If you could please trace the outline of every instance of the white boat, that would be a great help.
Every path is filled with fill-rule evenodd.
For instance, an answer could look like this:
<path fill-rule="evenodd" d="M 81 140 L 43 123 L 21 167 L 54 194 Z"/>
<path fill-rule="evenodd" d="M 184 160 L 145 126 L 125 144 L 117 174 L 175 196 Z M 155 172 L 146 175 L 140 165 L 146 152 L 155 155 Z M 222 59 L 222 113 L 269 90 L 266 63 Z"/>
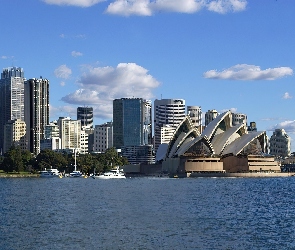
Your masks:
<path fill-rule="evenodd" d="M 40 172 L 40 177 L 42 177 L 43 179 L 43 177 L 47 178 L 56 177 L 60 177 L 60 174 L 58 170 L 56 169 L 50 169 L 46 170 L 46 169 Z"/>
<path fill-rule="evenodd" d="M 74 167 L 74 171 L 69 174 L 69 177 L 76 177 L 74 178 L 78 177 L 82 177 L 83 176 L 82 172 L 81 172 L 77 170 L 76 157 L 76 147 L 74 150 L 74 161 L 75 159 Z"/>
<path fill-rule="evenodd" d="M 80 171 L 74 170 L 74 171 L 70 173 L 70 177 L 82 177 L 82 173 Z"/>
<path fill-rule="evenodd" d="M 125 179 L 126 177 L 123 171 L 118 168 L 120 167 L 117 167 L 117 168 L 104 173 L 98 176 L 95 176 L 95 180 L 96 178 L 99 179 Z"/>

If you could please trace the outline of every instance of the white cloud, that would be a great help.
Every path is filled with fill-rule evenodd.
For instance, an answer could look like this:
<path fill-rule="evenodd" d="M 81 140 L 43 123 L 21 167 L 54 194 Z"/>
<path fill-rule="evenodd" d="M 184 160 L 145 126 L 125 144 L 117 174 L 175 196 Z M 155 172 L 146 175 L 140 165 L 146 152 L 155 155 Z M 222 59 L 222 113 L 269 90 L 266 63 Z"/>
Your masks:
<path fill-rule="evenodd" d="M 158 87 L 160 83 L 155 78 L 148 74 L 148 70 L 134 63 L 121 63 L 114 67 L 89 67 L 87 71 L 80 77 L 80 84 L 81 88 L 70 94 L 63 97 L 62 100 L 70 104 L 85 105 L 94 106 L 94 109 L 98 110 L 99 117 L 110 117 L 112 114 L 112 101 L 117 98 L 130 97 L 137 97 L 147 99 L 153 98 L 152 90 Z"/>
<path fill-rule="evenodd" d="M 115 2 L 111 3 L 108 7 L 106 11 L 107 13 L 121 15 L 126 16 L 135 15 L 146 16 L 150 16 L 152 15 L 152 11 L 150 7 L 150 0 L 116 0 Z"/>
<path fill-rule="evenodd" d="M 63 81 L 61 82 L 60 83 L 60 84 L 62 87 L 66 85 L 67 84 Z"/>
<path fill-rule="evenodd" d="M 216 0 L 208 3 L 208 10 L 222 14 L 224 14 L 228 12 L 235 12 L 242 11 L 246 9 L 247 1 L 233 0 Z"/>
<path fill-rule="evenodd" d="M 106 11 L 107 13 L 125 16 L 135 15 L 146 16 L 150 16 L 158 11 L 176 12 L 185 13 L 194 13 L 199 11 L 203 8 L 207 9 L 211 11 L 224 14 L 230 12 L 234 12 L 246 10 L 247 0 L 115 0 L 114 2 L 110 3 Z"/>
<path fill-rule="evenodd" d="M 69 105 L 59 106 L 52 106 L 51 104 L 49 108 L 50 112 L 50 117 L 54 119 L 58 119 L 60 117 L 71 117 L 72 119 L 76 119 L 77 113 L 77 108 L 73 106 Z"/>
<path fill-rule="evenodd" d="M 293 70 L 289 67 L 270 68 L 263 70 L 261 70 L 259 66 L 243 64 L 239 64 L 219 72 L 216 70 L 209 70 L 202 75 L 206 78 L 214 79 L 231 80 L 273 80 L 286 76 L 291 75 L 293 74 Z"/>
<path fill-rule="evenodd" d="M 89 7 L 94 5 L 100 2 L 106 1 L 104 0 L 44 0 L 42 1 L 48 4 L 59 5 L 65 5 L 72 6 L 83 7 Z"/>
<path fill-rule="evenodd" d="M 219 112 L 222 113 L 223 113 L 230 110 L 232 113 L 237 113 L 237 110 L 239 109 L 235 108 L 231 108 L 229 109 L 224 109 Z"/>
<path fill-rule="evenodd" d="M 5 59 L 3 60 L 9 59 L 13 59 L 15 57 L 13 56 L 7 56 L 3 55 L 2 57 L 1 55 L 1 59 Z"/>
<path fill-rule="evenodd" d="M 270 131 L 274 131 L 276 129 L 283 129 L 287 132 L 289 132 L 294 133 L 295 131 L 295 120 L 291 121 L 287 120 L 289 121 L 286 121 L 279 123 L 268 129 Z"/>
<path fill-rule="evenodd" d="M 293 97 L 287 92 L 285 92 L 282 98 L 285 99 L 290 99 Z"/>
<path fill-rule="evenodd" d="M 59 78 L 68 79 L 72 73 L 71 69 L 69 68 L 65 65 L 62 65 L 60 66 L 56 69 L 55 69 L 54 73 L 57 78 Z"/>
<path fill-rule="evenodd" d="M 72 51 L 71 54 L 73 57 L 83 56 L 83 53 L 76 51 Z"/>

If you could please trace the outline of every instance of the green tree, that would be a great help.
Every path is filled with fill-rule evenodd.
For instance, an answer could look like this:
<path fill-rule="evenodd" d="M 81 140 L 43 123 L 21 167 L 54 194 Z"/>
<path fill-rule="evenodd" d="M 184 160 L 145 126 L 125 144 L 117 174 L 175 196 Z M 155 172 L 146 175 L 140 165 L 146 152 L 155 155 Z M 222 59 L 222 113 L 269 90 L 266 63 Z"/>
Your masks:
<path fill-rule="evenodd" d="M 38 170 L 42 170 L 46 168 L 56 168 L 60 170 L 66 167 L 68 163 L 66 159 L 62 153 L 55 152 L 49 149 L 45 149 L 40 152 L 35 159 L 34 168 Z"/>
<path fill-rule="evenodd" d="M 18 147 L 12 146 L 4 155 L 4 159 L 2 163 L 2 167 L 5 172 L 19 172 L 24 171 L 24 165 L 22 155 L 22 151 L 20 147 Z"/>

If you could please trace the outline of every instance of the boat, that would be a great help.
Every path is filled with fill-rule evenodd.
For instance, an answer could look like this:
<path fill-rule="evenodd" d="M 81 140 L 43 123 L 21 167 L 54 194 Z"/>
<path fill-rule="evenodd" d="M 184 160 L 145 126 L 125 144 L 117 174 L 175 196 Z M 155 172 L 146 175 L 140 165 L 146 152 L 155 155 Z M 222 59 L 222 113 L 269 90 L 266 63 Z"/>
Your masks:
<path fill-rule="evenodd" d="M 45 178 L 58 177 L 62 176 L 61 175 L 58 170 L 59 169 L 50 169 L 46 170 L 46 169 L 42 171 L 40 171 L 40 177 Z"/>
<path fill-rule="evenodd" d="M 119 169 L 119 167 L 115 168 L 117 169 L 113 169 L 102 174 L 97 176 L 94 176 L 95 179 L 125 179 L 126 177 L 123 171 Z"/>
<path fill-rule="evenodd" d="M 83 176 L 81 172 L 76 170 L 74 170 L 74 171 L 70 173 L 69 177 L 82 177 Z"/>
<path fill-rule="evenodd" d="M 69 174 L 69 177 L 75 177 L 75 178 L 79 177 L 83 177 L 83 176 L 82 172 L 81 172 L 77 170 L 76 157 L 76 147 L 74 150 L 74 162 L 75 160 L 74 167 L 74 171 Z"/>

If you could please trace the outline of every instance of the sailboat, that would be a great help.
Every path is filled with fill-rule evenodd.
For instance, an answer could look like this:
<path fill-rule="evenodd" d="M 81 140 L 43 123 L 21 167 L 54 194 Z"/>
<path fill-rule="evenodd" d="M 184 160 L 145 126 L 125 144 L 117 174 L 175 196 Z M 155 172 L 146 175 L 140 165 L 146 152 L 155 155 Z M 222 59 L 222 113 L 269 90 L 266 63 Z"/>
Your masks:
<path fill-rule="evenodd" d="M 74 166 L 74 171 L 70 173 L 70 177 L 80 177 L 84 176 L 81 174 L 83 173 L 77 170 L 76 157 L 76 147 L 74 150 L 74 157 L 75 161 Z"/>

